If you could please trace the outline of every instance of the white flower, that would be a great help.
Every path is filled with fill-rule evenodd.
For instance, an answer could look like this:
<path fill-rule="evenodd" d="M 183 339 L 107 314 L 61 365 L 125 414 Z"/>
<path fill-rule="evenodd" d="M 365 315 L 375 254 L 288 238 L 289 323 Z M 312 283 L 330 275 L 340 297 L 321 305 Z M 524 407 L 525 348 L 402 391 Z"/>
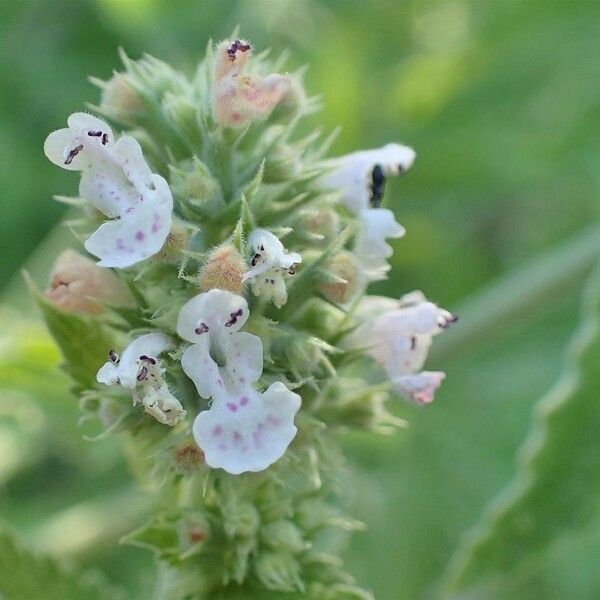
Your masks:
<path fill-rule="evenodd" d="M 384 240 L 388 238 L 400 238 L 404 236 L 405 230 L 395 219 L 393 212 L 388 209 L 376 208 L 363 210 L 359 216 L 359 229 L 356 236 L 353 250 L 358 259 L 363 274 L 368 281 L 375 281 L 385 279 L 387 273 L 391 268 L 386 259 L 393 255 L 392 247 Z"/>
<path fill-rule="evenodd" d="M 357 215 L 362 211 L 366 209 L 379 207 L 383 196 L 386 178 L 400 174 L 412 166 L 416 153 L 409 147 L 394 143 L 390 143 L 381 148 L 355 152 L 329 161 L 325 164 L 333 170 L 319 178 L 318 183 L 321 188 L 341 191 L 340 201 L 353 213 Z"/>
<path fill-rule="evenodd" d="M 275 74 L 271 74 L 264 78 L 258 75 L 245 75 L 244 71 L 252 51 L 250 44 L 242 40 L 223 41 L 216 49 L 212 98 L 213 117 L 217 123 L 231 127 L 242 127 L 255 120 L 265 118 L 290 89 L 290 79 L 286 76 Z"/>
<path fill-rule="evenodd" d="M 318 179 L 317 184 L 320 189 L 337 190 L 341 193 L 340 200 L 359 220 L 359 230 L 355 240 L 354 251 L 360 262 L 365 278 L 369 281 L 384 279 L 389 267 L 386 259 L 392 255 L 392 248 L 384 241 L 388 238 L 401 238 L 405 233 L 405 229 L 396 221 L 392 211 L 380 208 L 387 177 L 401 173 L 410 168 L 416 155 L 411 148 L 397 144 L 389 144 L 381 148 L 357 152 L 329 161 L 325 164 L 333 170 Z"/>
<path fill-rule="evenodd" d="M 180 312 L 177 327 L 178 335 L 193 344 L 183 353 L 181 363 L 184 371 L 194 382 L 199 395 L 204 398 L 212 398 L 212 404 L 209 410 L 201 412 L 195 419 L 193 430 L 196 441 L 205 454 L 206 463 L 213 468 L 222 468 L 232 474 L 263 470 L 281 457 L 296 434 L 294 417 L 300 406 L 300 397 L 279 382 L 273 383 L 262 395 L 252 387 L 262 373 L 263 359 L 262 340 L 255 335 L 239 331 L 249 317 L 247 301 L 240 296 L 223 290 L 214 289 L 194 297 L 183 306 Z"/>
<path fill-rule="evenodd" d="M 137 338 L 128 346 L 120 357 L 113 349 L 109 353 L 109 361 L 102 366 L 97 374 L 97 382 L 107 385 L 119 385 L 132 390 L 134 405 L 139 403 L 143 405 L 145 411 L 153 416 L 161 423 L 173 426 L 185 417 L 186 413 L 179 401 L 172 395 L 164 378 L 164 370 L 161 366 L 158 357 L 162 353 L 174 347 L 172 342 L 166 335 L 159 333 L 150 333 Z"/>
<path fill-rule="evenodd" d="M 69 127 L 52 132 L 47 138 L 44 145 L 45 154 L 53 163 L 68 170 L 78 170 L 82 172 L 79 190 L 80 195 L 111 220 L 103 224 L 86 241 L 85 248 L 100 259 L 98 265 L 106 267 L 128 267 L 157 253 L 162 247 L 171 229 L 173 201 L 170 189 L 164 178 L 152 173 L 144 158 L 139 143 L 131 136 L 123 136 L 115 142 L 111 129 L 104 121 L 86 113 L 74 113 L 68 119 Z"/>
<path fill-rule="evenodd" d="M 455 316 L 426 299 L 422 293 L 418 291 L 403 296 L 398 302 L 388 298 L 368 297 L 363 300 L 356 315 L 361 325 L 344 339 L 343 343 L 346 348 L 362 350 L 384 368 L 388 376 L 398 391 L 411 400 L 421 403 L 428 403 L 432 401 L 434 392 L 440 385 L 446 374 L 439 372 L 421 372 L 434 336 L 440 333 L 456 320 Z"/>
<path fill-rule="evenodd" d="M 264 229 L 254 229 L 249 237 L 249 244 L 252 249 L 253 255 L 251 261 L 252 268 L 243 276 L 243 281 L 252 280 L 252 291 L 256 295 L 272 301 L 279 308 L 287 302 L 287 291 L 284 278 L 285 275 L 293 275 L 297 264 L 301 263 L 302 259 L 301 255 L 295 252 L 287 253 L 281 241 L 272 233 Z"/>

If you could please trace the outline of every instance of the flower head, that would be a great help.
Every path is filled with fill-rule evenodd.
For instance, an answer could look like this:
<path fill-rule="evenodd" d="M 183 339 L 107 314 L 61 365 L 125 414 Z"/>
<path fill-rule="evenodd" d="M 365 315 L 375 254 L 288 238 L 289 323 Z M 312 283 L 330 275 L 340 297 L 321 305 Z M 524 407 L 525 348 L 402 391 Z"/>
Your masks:
<path fill-rule="evenodd" d="M 276 74 L 271 74 L 265 77 L 244 74 L 252 49 L 250 44 L 242 40 L 224 41 L 216 48 L 212 97 L 212 104 L 213 116 L 217 123 L 231 127 L 242 127 L 255 120 L 265 118 L 290 89 L 290 80 L 287 76 Z"/>
<path fill-rule="evenodd" d="M 249 244 L 252 250 L 251 269 L 243 276 L 243 281 L 252 280 L 252 293 L 272 301 L 279 308 L 287 302 L 287 291 L 285 283 L 285 275 L 294 275 L 296 266 L 303 261 L 301 255 L 295 252 L 288 253 L 279 239 L 272 233 L 264 229 L 254 229 L 250 235 Z"/>
<path fill-rule="evenodd" d="M 111 271 L 99 268 L 94 262 L 72 250 L 68 249 L 62 252 L 56 260 L 50 279 L 50 287 L 44 293 L 45 297 L 59 308 L 67 312 L 75 312 L 91 314 L 100 314 L 104 309 L 102 304 L 107 303 L 116 305 L 130 304 L 132 300 L 125 286 Z"/>
<path fill-rule="evenodd" d="M 364 300 L 356 316 L 361 323 L 358 328 L 345 338 L 344 343 L 348 348 L 361 349 L 383 367 L 388 376 L 399 392 L 415 402 L 426 403 L 433 401 L 433 393 L 439 386 L 444 377 L 444 373 L 418 373 L 423 367 L 434 336 L 440 333 L 456 320 L 455 316 L 426 299 L 421 292 L 413 292 L 396 301 L 387 298 L 369 297 Z"/>
<path fill-rule="evenodd" d="M 164 378 L 164 369 L 161 365 L 158 358 L 161 353 L 173 348 L 173 343 L 166 335 L 159 333 L 150 333 L 136 338 L 125 350 L 120 357 L 113 349 L 109 353 L 109 359 L 100 369 L 97 374 L 97 382 L 107 385 L 119 385 L 132 390 L 134 405 L 139 403 L 143 405 L 145 411 L 155 417 L 159 422 L 172 426 L 185 417 L 186 413 L 178 400 L 172 395 Z"/>
<path fill-rule="evenodd" d="M 193 431 L 196 441 L 205 454 L 206 463 L 213 468 L 222 468 L 231 473 L 263 470 L 281 457 L 296 434 L 294 417 L 300 406 L 300 398 L 279 382 L 273 383 L 262 395 L 251 386 L 262 374 L 263 352 L 261 339 L 254 335 L 239 331 L 248 318 L 248 305 L 244 298 L 223 290 L 214 290 L 198 295 L 183 306 L 179 315 L 177 330 L 182 338 L 193 343 L 184 352 L 181 363 L 186 374 L 194 381 L 198 394 L 205 399 L 212 398 L 211 409 L 199 413 L 194 422 Z"/>
<path fill-rule="evenodd" d="M 85 242 L 85 248 L 92 254 L 100 258 L 98 265 L 108 267 L 128 267 L 157 253 L 163 245 L 171 228 L 173 202 L 171 192 L 165 179 L 151 171 L 144 158 L 139 143 L 131 136 L 122 136 L 116 143 L 111 129 L 104 121 L 86 113 L 75 113 L 68 118 L 68 128 L 55 131 L 48 136 L 44 145 L 46 156 L 55 164 L 68 170 L 78 170 L 82 172 L 79 190 L 80 195 L 111 220 L 101 225 Z"/>

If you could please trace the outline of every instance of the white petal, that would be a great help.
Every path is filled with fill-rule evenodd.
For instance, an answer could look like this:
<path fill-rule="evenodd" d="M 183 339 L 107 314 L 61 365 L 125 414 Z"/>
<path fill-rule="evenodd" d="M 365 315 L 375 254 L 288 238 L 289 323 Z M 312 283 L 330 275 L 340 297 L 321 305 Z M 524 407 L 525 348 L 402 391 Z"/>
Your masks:
<path fill-rule="evenodd" d="M 202 340 L 199 340 L 186 349 L 181 358 L 181 364 L 183 369 L 186 374 L 194 383 L 199 395 L 203 398 L 207 399 L 219 392 L 219 387 L 224 387 L 224 382 L 217 364 L 210 355 L 209 348 L 209 336 Z"/>
<path fill-rule="evenodd" d="M 420 373 L 402 376 L 394 379 L 394 384 L 397 390 L 409 400 L 421 404 L 430 404 L 434 399 L 435 391 L 438 389 L 445 378 L 445 372 L 432 372 L 424 371 Z"/>
<path fill-rule="evenodd" d="M 122 170 L 116 163 L 106 160 L 102 166 L 96 161 L 93 168 L 85 168 L 82 174 L 79 187 L 79 195 L 89 202 L 98 210 L 110 218 L 113 218 L 125 213 L 129 210 L 133 210 L 139 203 L 140 194 L 135 190 L 125 176 Z"/>
<path fill-rule="evenodd" d="M 109 125 L 103 120 L 85 112 L 78 112 L 70 115 L 67 121 L 69 128 L 84 133 L 90 131 L 106 133 L 111 143 L 112 139 L 112 131 Z"/>
<path fill-rule="evenodd" d="M 113 155 L 122 168 L 125 176 L 133 185 L 138 192 L 142 195 L 153 184 L 152 173 L 145 159 L 140 145 L 137 140 L 130 136 L 122 136 L 114 146 Z"/>
<path fill-rule="evenodd" d="M 101 367 L 97 374 L 96 379 L 98 382 L 107 385 L 116 385 L 119 381 L 119 374 L 118 365 L 112 362 L 108 361 Z"/>
<path fill-rule="evenodd" d="M 196 417 L 193 428 L 194 437 L 200 448 L 204 451 L 206 463 L 213 468 L 222 468 L 232 474 L 265 469 L 281 457 L 296 434 L 297 430 L 293 422 L 294 417 L 300 406 L 300 397 L 286 388 L 282 383 L 278 382 L 271 385 L 266 392 L 262 395 L 253 390 L 249 390 L 235 397 L 226 396 L 215 399 L 210 410 L 202 412 Z"/>
<path fill-rule="evenodd" d="M 239 330 L 247 320 L 249 312 L 246 300 L 242 297 L 224 290 L 214 289 L 194 297 L 183 306 L 179 314 L 177 326 L 177 333 L 184 339 L 196 343 L 207 333 L 201 325 L 206 325 L 209 333 L 211 327 L 226 328 L 227 333 L 233 333 Z"/>
<path fill-rule="evenodd" d="M 160 333 L 150 333 L 137 337 L 125 350 L 121 356 L 118 368 L 120 382 L 123 387 L 134 388 L 137 383 L 137 377 L 139 366 L 139 361 L 141 356 L 147 356 L 156 360 L 161 353 L 174 347 L 172 340 L 167 335 Z"/>
<path fill-rule="evenodd" d="M 373 178 L 373 171 L 376 165 L 381 168 L 385 176 L 396 175 L 408 169 L 414 163 L 415 153 L 411 148 L 398 144 L 392 143 L 377 149 L 356 152 L 330 161 L 329 165 L 333 170 L 317 180 L 317 184 L 321 189 L 336 190 L 342 191 L 341 201 L 348 209 L 357 214 L 362 210 L 369 208 L 372 194 Z"/>
<path fill-rule="evenodd" d="M 102 260 L 98 261 L 98 266 L 125 268 L 150 257 L 161 249 L 170 231 L 172 220 L 172 212 L 173 202 L 170 190 L 165 180 L 157 175 L 153 175 L 153 181 L 157 187 L 155 191 L 148 190 L 146 196 L 135 206 L 129 207 L 126 212 L 122 214 L 121 218 L 102 224 L 95 233 L 91 235 L 85 243 L 85 249 Z"/>

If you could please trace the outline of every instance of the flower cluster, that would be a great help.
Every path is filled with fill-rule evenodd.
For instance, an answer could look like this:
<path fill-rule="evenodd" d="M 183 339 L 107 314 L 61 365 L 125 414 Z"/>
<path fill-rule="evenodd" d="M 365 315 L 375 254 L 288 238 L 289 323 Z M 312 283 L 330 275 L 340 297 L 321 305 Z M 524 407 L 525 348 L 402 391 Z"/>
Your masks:
<path fill-rule="evenodd" d="M 303 90 L 301 72 L 278 75 L 264 59 L 251 59 L 252 46 L 237 38 L 211 47 L 191 80 L 150 56 L 136 62 L 123 55 L 125 70 L 100 85 L 104 94 L 95 112 L 126 131 L 118 136 L 103 119 L 83 112 L 70 115 L 67 128 L 50 133 L 43 149 L 58 167 L 81 172 L 77 204 L 84 207 L 83 247 L 97 262 L 70 251 L 57 260 L 43 310 L 61 325 L 52 329 L 72 373 L 76 373 L 85 417 L 96 416 L 102 433 L 130 430 L 136 443 L 127 445 L 131 460 L 147 478 L 161 477 L 165 498 L 181 498 L 127 540 L 153 549 L 170 569 L 180 569 L 172 598 L 216 596 L 234 582 L 259 595 L 263 589 L 305 592 L 309 598 L 367 598 L 333 558 L 315 548 L 320 531 L 332 525 L 353 527 L 327 501 L 342 467 L 333 432 L 355 428 L 381 432 L 398 423 L 384 408 L 391 391 L 417 404 L 429 404 L 446 374 L 422 370 L 433 338 L 457 319 L 415 291 L 397 300 L 364 295 L 370 282 L 386 278 L 393 249 L 387 241 L 405 235 L 392 210 L 382 206 L 387 178 L 406 172 L 415 160 L 415 151 L 399 143 L 328 159 L 316 136 L 297 136 L 298 122 L 316 106 Z M 356 361 L 372 361 L 384 370 L 390 384 L 386 387 L 356 378 Z M 202 561 L 204 551 L 219 559 Z"/>

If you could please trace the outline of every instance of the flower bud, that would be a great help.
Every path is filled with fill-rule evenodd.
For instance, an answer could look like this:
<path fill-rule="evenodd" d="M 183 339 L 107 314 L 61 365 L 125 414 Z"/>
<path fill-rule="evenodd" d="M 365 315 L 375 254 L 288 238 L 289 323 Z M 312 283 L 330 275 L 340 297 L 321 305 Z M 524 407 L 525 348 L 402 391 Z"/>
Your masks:
<path fill-rule="evenodd" d="M 260 517 L 258 512 L 254 505 L 246 502 L 233 502 L 222 508 L 223 513 L 225 530 L 228 537 L 253 537 L 257 532 L 260 522 Z"/>
<path fill-rule="evenodd" d="M 279 143 L 269 155 L 265 167 L 262 180 L 266 183 L 275 183 L 295 178 L 298 176 L 301 166 L 301 161 L 299 153 L 291 144 Z"/>
<path fill-rule="evenodd" d="M 309 545 L 304 540 L 301 532 L 296 525 L 289 521 L 285 520 L 281 520 L 265 525 L 261 531 L 261 536 L 265 543 L 270 546 L 276 551 L 282 551 L 290 552 L 294 554 L 306 550 Z"/>
<path fill-rule="evenodd" d="M 197 552 L 210 535 L 210 530 L 209 525 L 205 517 L 200 513 L 189 513 L 184 515 L 182 519 L 177 523 L 176 527 L 180 551 L 186 558 Z"/>
<path fill-rule="evenodd" d="M 144 108 L 142 101 L 137 92 L 123 73 L 115 73 L 111 79 L 101 84 L 102 90 L 100 108 L 103 114 L 107 114 L 116 120 L 122 123 L 130 123 L 135 115 L 143 112 Z"/>
<path fill-rule="evenodd" d="M 195 157 L 183 165 L 172 169 L 171 176 L 171 187 L 175 196 L 176 196 L 193 207 L 204 208 L 210 212 L 220 208 L 223 204 L 221 188 L 219 183 L 212 175 L 208 167 L 200 160 Z"/>
<path fill-rule="evenodd" d="M 227 243 L 214 248 L 211 252 L 206 262 L 203 266 L 198 277 L 199 289 L 207 291 L 215 288 L 225 290 L 236 294 L 240 294 L 243 288 L 243 276 L 246 271 L 246 265 L 243 257 L 235 247 L 231 244 Z"/>
<path fill-rule="evenodd" d="M 328 206 L 322 206 L 312 210 L 305 211 L 302 217 L 302 227 L 307 231 L 318 236 L 322 236 L 324 242 L 332 239 L 340 232 L 340 222 L 338 213 L 333 209 Z"/>
<path fill-rule="evenodd" d="M 285 592 L 292 592 L 298 590 L 304 590 L 304 586 L 300 574 L 300 567 L 297 561 L 291 554 L 283 553 L 271 554 L 273 553 L 261 553 L 256 561 L 255 568 L 257 576 L 264 586 L 270 589 Z"/>
<path fill-rule="evenodd" d="M 189 438 L 183 445 L 179 446 L 174 449 L 174 467 L 177 472 L 183 475 L 191 475 L 204 465 L 204 454 L 193 439 Z"/>
<path fill-rule="evenodd" d="M 109 270 L 98 266 L 91 260 L 70 249 L 61 253 L 56 260 L 50 279 L 50 286 L 44 293 L 44 297 L 65 312 L 84 313 L 95 315 L 104 311 L 103 304 L 124 305 L 132 305 L 132 299 L 123 283 Z"/>
<path fill-rule="evenodd" d="M 167 236 L 164 244 L 160 251 L 155 256 L 156 259 L 162 262 L 174 263 L 180 261 L 182 256 L 182 251 L 187 248 L 189 240 L 189 232 L 184 226 L 176 222 L 173 222 L 170 232 Z"/>
<path fill-rule="evenodd" d="M 360 288 L 360 272 L 357 260 L 353 254 L 347 251 L 343 251 L 333 257 L 328 263 L 327 268 L 332 277 L 330 281 L 324 282 L 319 285 L 319 291 L 329 300 L 337 304 L 346 304 L 353 298 Z"/>

